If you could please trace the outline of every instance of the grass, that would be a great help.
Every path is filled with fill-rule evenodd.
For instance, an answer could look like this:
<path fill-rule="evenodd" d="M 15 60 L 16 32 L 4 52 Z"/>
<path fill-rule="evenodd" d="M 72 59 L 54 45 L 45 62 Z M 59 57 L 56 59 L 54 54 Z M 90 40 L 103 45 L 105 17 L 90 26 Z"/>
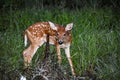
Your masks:
<path fill-rule="evenodd" d="M 44 9 L 31 9 L 15 10 L 9 9 L 11 10 L 7 12 L 9 13 L 3 13 L 0 20 L 1 21 L 0 30 L 0 67 L 2 71 L 8 72 L 16 69 L 20 70 L 23 66 L 23 61 L 22 52 L 25 48 L 23 44 L 23 33 L 26 28 L 32 24 L 36 22 L 43 21 L 51 21 L 58 24 L 65 25 L 68 23 L 73 22 L 74 24 L 73 31 L 72 29 L 73 41 L 71 47 L 71 54 L 76 74 L 79 76 L 84 76 L 88 74 L 88 72 L 92 72 L 89 74 L 91 74 L 95 75 L 97 80 L 118 80 L 120 79 L 119 74 L 120 76 L 120 58 L 119 60 L 120 54 L 119 56 L 120 48 L 120 35 L 119 30 L 120 32 L 119 24 L 120 22 L 116 20 L 111 9 L 109 8 L 103 9 L 99 9 L 83 8 L 85 9 L 69 11 L 71 10 L 65 10 L 50 9 L 52 10 Z M 62 52 L 62 56 L 63 60 L 62 65 L 64 65 L 68 74 L 70 73 L 69 70 L 70 68 L 65 55 L 63 51 Z M 35 64 L 38 60 L 43 54 L 44 47 L 43 47 L 38 50 L 36 55 L 34 57 L 33 61 Z M 52 47 L 51 52 L 55 49 Z"/>

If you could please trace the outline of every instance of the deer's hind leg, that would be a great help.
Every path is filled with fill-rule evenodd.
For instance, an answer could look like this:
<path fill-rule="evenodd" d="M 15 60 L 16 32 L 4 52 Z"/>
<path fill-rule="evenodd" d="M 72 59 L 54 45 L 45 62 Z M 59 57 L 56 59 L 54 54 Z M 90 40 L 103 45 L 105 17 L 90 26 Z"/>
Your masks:
<path fill-rule="evenodd" d="M 43 45 L 44 41 L 42 40 L 40 41 L 38 42 L 40 43 L 34 43 L 30 44 L 30 46 L 28 48 L 23 51 L 24 65 L 26 66 L 30 66 L 30 64 L 32 60 L 33 56 L 34 56 L 38 48 Z"/>
<path fill-rule="evenodd" d="M 24 64 L 25 66 L 29 66 L 34 55 L 39 47 L 39 46 L 34 45 L 30 45 L 28 48 L 23 51 Z"/>

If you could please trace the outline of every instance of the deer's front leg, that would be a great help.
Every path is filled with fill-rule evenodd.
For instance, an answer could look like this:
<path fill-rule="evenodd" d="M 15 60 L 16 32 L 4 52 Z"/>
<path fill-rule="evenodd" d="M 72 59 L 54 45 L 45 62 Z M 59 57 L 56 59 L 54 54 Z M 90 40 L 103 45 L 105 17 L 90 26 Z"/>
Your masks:
<path fill-rule="evenodd" d="M 59 64 L 61 64 L 62 60 L 61 56 L 60 47 L 59 45 L 56 45 L 57 52 L 58 60 Z"/>
<path fill-rule="evenodd" d="M 68 48 L 65 48 L 65 53 L 69 62 L 72 73 L 72 75 L 76 75 L 75 74 L 74 70 L 73 65 L 70 54 L 70 47 L 66 47 Z"/>

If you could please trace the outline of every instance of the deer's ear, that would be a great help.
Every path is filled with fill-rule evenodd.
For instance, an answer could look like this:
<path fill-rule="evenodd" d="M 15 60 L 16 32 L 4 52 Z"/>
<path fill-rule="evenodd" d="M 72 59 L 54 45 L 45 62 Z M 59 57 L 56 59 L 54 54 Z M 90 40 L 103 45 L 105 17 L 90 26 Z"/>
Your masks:
<path fill-rule="evenodd" d="M 56 30 L 57 32 L 57 28 L 54 23 L 53 23 L 49 21 L 48 23 L 49 23 L 51 29 Z"/>
<path fill-rule="evenodd" d="M 65 29 L 67 31 L 71 30 L 73 26 L 73 23 L 69 23 L 69 25 L 68 23 Z"/>

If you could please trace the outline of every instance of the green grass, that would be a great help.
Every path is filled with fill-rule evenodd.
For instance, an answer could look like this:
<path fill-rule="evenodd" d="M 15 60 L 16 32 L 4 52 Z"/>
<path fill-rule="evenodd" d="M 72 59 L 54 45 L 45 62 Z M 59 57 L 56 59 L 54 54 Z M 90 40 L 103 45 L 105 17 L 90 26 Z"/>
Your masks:
<path fill-rule="evenodd" d="M 119 21 L 116 21 L 115 17 L 113 16 L 112 11 L 110 8 L 104 9 L 96 9 L 84 8 L 86 9 L 70 11 L 71 10 L 62 10 L 52 9 L 50 10 L 46 9 L 44 10 L 40 9 L 36 10 L 36 9 L 13 10 L 8 11 L 9 13 L 4 13 L 0 20 L 1 21 L 0 32 L 0 68 L 8 72 L 15 69 L 21 69 L 23 66 L 23 61 L 22 52 L 25 48 L 23 44 L 23 33 L 26 28 L 32 24 L 36 22 L 45 21 L 51 21 L 65 26 L 68 23 L 73 22 L 74 24 L 73 31 L 72 29 L 73 41 L 71 47 L 71 54 L 76 74 L 80 76 L 85 75 L 87 71 L 91 71 L 93 72 L 91 73 L 96 75 L 97 79 L 102 80 L 119 80 L 120 70 L 120 58 L 119 60 L 120 54 L 119 56 L 120 48 L 120 35 L 119 31 L 120 31 Z M 37 53 L 34 57 L 33 63 L 34 62 L 35 63 L 43 54 L 44 46 L 37 51 Z M 68 73 L 71 73 L 68 71 L 70 71 L 68 67 L 69 65 L 67 61 L 66 57 L 63 51 L 62 52 L 62 56 L 63 60 L 62 65 L 66 66 Z"/>

